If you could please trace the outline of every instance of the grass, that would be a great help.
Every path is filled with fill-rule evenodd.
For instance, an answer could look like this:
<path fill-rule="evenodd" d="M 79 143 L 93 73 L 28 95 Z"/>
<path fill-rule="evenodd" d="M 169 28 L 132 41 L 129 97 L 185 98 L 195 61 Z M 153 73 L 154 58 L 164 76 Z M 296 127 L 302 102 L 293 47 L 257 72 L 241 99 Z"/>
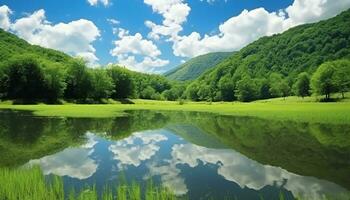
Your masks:
<path fill-rule="evenodd" d="M 80 105 L 76 104 L 60 105 L 46 105 L 42 104 L 38 105 L 20 105 L 0 104 L 0 109 L 7 109 L 32 111 L 34 115 L 41 116 L 92 118 L 103 118 L 114 117 L 124 115 L 126 110 L 148 110 L 171 111 L 192 111 L 216 113 L 222 115 L 243 116 L 247 116 L 278 120 L 289 120 L 301 122 L 327 123 L 336 124 L 350 124 L 350 102 L 316 103 L 318 102 L 304 102 L 282 101 L 273 100 L 264 102 L 241 103 L 237 102 L 215 102 L 211 103 L 205 102 L 187 102 L 180 106 L 178 102 L 143 100 L 134 100 L 135 104 L 120 104 Z"/>
<path fill-rule="evenodd" d="M 95 186 L 86 186 L 85 188 L 78 192 L 73 189 L 72 188 L 68 194 L 65 193 L 63 181 L 60 177 L 54 176 L 51 181 L 46 180 L 41 170 L 37 165 L 31 168 L 13 169 L 0 169 L 0 199 L 9 200 L 19 200 L 23 199 L 28 200 L 62 200 L 66 199 L 71 200 L 115 200 L 113 199 L 122 200 L 138 200 L 142 199 L 147 200 L 166 200 L 189 199 L 186 197 L 177 197 L 167 188 L 155 186 L 150 180 L 145 190 L 143 194 L 142 192 L 141 186 L 135 182 L 129 184 L 125 182 L 117 186 L 114 191 L 109 185 L 105 187 L 101 195 L 99 196 Z M 321 200 L 335 200 L 348 199 L 350 195 L 344 194 L 336 197 L 324 196 Z M 287 198 L 280 192 L 279 200 L 283 200 Z M 307 200 L 306 198 L 296 197 L 297 200 Z M 227 199 L 233 199 L 228 197 Z M 263 200 L 262 195 L 261 198 Z"/>
<path fill-rule="evenodd" d="M 70 190 L 69 194 L 65 194 L 63 181 L 60 177 L 54 176 L 52 181 L 45 180 L 45 178 L 40 168 L 36 166 L 28 169 L 0 169 L 0 199 L 9 200 L 61 200 L 65 199 L 74 200 L 95 200 L 99 199 L 106 200 L 111 200 L 115 199 L 122 200 L 137 200 L 141 199 L 150 200 L 174 200 L 178 198 L 167 188 L 155 186 L 151 181 L 148 185 L 144 194 L 141 191 L 141 186 L 134 182 L 132 184 L 124 183 L 118 185 L 115 190 L 108 186 L 104 189 L 100 199 L 95 186 L 87 186 L 81 191 Z"/>

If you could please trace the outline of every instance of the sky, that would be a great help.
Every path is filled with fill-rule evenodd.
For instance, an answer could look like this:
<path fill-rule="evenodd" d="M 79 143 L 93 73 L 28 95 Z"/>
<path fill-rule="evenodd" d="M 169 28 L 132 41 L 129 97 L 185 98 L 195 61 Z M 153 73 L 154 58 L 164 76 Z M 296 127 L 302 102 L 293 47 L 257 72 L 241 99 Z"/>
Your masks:
<path fill-rule="evenodd" d="M 163 73 L 196 56 L 212 52 L 230 52 L 239 50 L 248 44 L 263 36 L 269 36 L 282 32 L 300 24 L 311 23 L 330 18 L 350 8 L 350 0 L 58 0 L 0 0 L 0 28 L 15 34 L 33 44 L 62 51 L 73 56 L 84 57 L 91 67 L 102 67 L 111 64 L 119 64 L 132 70 L 149 73 Z"/>

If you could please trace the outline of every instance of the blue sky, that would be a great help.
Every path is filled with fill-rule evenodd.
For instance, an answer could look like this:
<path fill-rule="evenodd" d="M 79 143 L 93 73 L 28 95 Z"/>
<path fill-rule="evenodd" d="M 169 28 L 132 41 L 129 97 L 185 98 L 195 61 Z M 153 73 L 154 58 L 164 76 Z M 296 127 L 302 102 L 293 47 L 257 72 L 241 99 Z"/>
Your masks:
<path fill-rule="evenodd" d="M 0 27 L 16 34 L 32 43 L 64 51 L 74 56 L 78 55 L 86 58 L 93 65 L 106 65 L 110 63 L 119 63 L 137 71 L 161 73 L 168 70 L 195 56 L 214 51 L 236 51 L 262 36 L 283 32 L 289 28 L 300 24 L 318 21 L 331 17 L 350 7 L 350 0 L 338 0 L 325 2 L 321 0 L 194 0 L 64 0 L 57 1 L 40 0 L 0 0 Z"/>

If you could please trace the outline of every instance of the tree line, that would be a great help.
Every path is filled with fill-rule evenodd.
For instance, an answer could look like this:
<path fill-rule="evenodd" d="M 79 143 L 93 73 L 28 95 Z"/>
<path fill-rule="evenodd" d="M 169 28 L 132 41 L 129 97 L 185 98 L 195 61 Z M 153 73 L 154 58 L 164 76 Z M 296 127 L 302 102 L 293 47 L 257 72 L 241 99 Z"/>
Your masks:
<path fill-rule="evenodd" d="M 101 100 L 111 98 L 116 99 L 135 98 L 163 100 L 173 100 L 179 99 L 185 89 L 183 84 L 172 82 L 159 75 L 145 74 L 131 71 L 116 65 L 95 69 L 89 68 L 82 59 L 71 59 L 66 63 L 52 62 L 46 59 L 38 59 L 37 56 L 29 55 L 15 56 L 10 59 L 5 61 L 0 64 L 0 99 L 18 99 L 26 101 L 31 101 L 44 100 L 50 102 L 56 102 L 60 99 L 70 100 L 76 102 L 101 102 Z"/>
<path fill-rule="evenodd" d="M 312 74 L 305 72 L 300 73 L 294 80 L 279 73 L 273 72 L 266 77 L 253 78 L 248 74 L 243 74 L 240 79 L 235 82 L 231 79 L 227 78 L 223 78 L 220 80 L 217 88 L 208 86 L 204 87 L 198 85 L 198 82 L 194 82 L 189 85 L 185 93 L 186 97 L 189 99 L 197 101 L 204 100 L 216 101 L 223 98 L 230 101 L 237 100 L 247 102 L 255 100 L 289 96 L 294 95 L 301 97 L 304 97 L 312 95 L 325 95 L 325 100 L 329 100 L 331 94 L 337 92 L 341 93 L 344 99 L 344 93 L 350 90 L 350 61 L 345 59 L 327 62 L 319 66 L 319 68 Z"/>
<path fill-rule="evenodd" d="M 19 99 L 27 101 L 44 100 L 51 102 L 56 102 L 60 99 L 64 99 L 79 103 L 83 102 L 92 103 L 111 98 L 116 99 L 135 98 L 161 100 L 172 100 L 187 99 L 195 101 L 217 101 L 223 98 L 228 101 L 237 100 L 247 102 L 259 99 L 264 99 L 294 95 L 302 97 L 310 96 L 311 94 L 318 95 L 325 95 L 325 99 L 329 99 L 331 93 L 339 92 L 343 94 L 350 90 L 350 60 L 338 60 L 324 63 L 311 75 L 306 72 L 300 73 L 296 79 L 292 80 L 279 73 L 273 72 L 266 77 L 253 78 L 248 74 L 243 74 L 240 79 L 235 82 L 228 78 L 222 77 L 218 85 L 218 91 L 216 87 L 204 86 L 199 86 L 197 81 L 187 84 L 168 80 L 162 76 L 146 74 L 131 71 L 115 65 L 97 69 L 88 68 L 83 60 L 79 59 L 73 59 L 64 65 L 46 60 L 41 60 L 29 55 L 16 56 L 0 64 L 0 99 Z"/>

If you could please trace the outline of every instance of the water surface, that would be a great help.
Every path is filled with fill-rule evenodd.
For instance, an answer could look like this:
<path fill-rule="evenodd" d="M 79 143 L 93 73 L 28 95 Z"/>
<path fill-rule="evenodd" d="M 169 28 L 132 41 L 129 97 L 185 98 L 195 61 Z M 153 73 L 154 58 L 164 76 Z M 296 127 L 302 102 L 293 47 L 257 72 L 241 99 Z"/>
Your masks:
<path fill-rule="evenodd" d="M 136 181 L 145 186 L 151 179 L 154 183 L 168 187 L 178 196 L 193 199 L 221 199 L 225 198 L 250 199 L 278 199 L 281 193 L 288 199 L 298 198 L 319 199 L 326 195 L 336 195 L 350 192 L 350 127 L 346 125 L 315 124 L 275 121 L 254 118 L 219 116 L 211 114 L 190 112 L 165 112 L 133 111 L 124 117 L 105 119 L 85 119 L 33 117 L 30 113 L 5 111 L 0 114 L 0 166 L 5 167 L 19 167 L 31 165 L 40 165 L 46 176 L 57 175 L 63 178 L 67 190 L 73 187 L 78 190 L 86 185 L 95 185 L 100 192 L 104 186 L 117 184 L 124 180 Z"/>

